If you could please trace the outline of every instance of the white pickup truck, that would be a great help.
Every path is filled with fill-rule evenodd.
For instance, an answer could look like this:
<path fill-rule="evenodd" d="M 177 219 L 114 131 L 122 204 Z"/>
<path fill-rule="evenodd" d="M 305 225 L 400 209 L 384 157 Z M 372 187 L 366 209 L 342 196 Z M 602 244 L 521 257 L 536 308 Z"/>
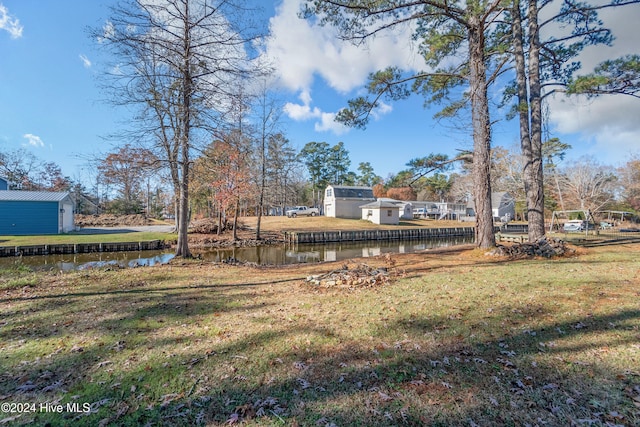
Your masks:
<path fill-rule="evenodd" d="M 299 215 L 314 216 L 319 215 L 319 210 L 316 208 L 310 208 L 306 206 L 296 206 L 291 209 L 285 212 L 287 217 L 291 218 L 295 217 Z"/>

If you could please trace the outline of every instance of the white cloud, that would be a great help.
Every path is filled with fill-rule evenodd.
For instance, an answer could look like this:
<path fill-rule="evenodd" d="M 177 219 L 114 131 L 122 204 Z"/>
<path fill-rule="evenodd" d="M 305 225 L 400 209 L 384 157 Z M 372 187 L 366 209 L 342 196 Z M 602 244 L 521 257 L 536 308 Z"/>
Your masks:
<path fill-rule="evenodd" d="M 574 145 L 574 149 L 583 149 L 588 146 L 588 154 L 596 156 L 599 160 L 610 164 L 623 162 L 631 154 L 640 154 L 640 127 L 637 122 L 640 115 L 640 101 L 629 96 L 619 95 L 609 95 L 591 99 L 576 96 L 570 97 L 558 94 L 549 99 L 550 113 L 550 121 L 554 129 L 567 136 L 572 134 L 577 136 L 580 147 Z M 579 57 L 583 67 L 579 74 L 590 73 L 596 65 L 607 59 L 618 58 L 628 54 L 637 53 L 637 23 L 640 16 L 640 8 L 632 6 L 609 9 L 601 12 L 600 16 L 608 28 L 612 29 L 616 38 L 612 47 L 596 46 L 586 48 Z"/>
<path fill-rule="evenodd" d="M 286 103 L 283 109 L 288 116 L 295 121 L 318 120 L 314 125 L 314 129 L 319 132 L 331 131 L 338 135 L 345 133 L 349 130 L 347 127 L 335 121 L 335 113 L 322 112 L 318 107 L 311 108 L 312 99 L 309 92 L 305 90 L 299 96 L 299 97 L 303 104 Z"/>
<path fill-rule="evenodd" d="M 338 135 L 348 132 L 349 128 L 342 124 L 335 121 L 336 113 L 330 113 L 321 111 L 318 107 L 311 107 L 312 99 L 309 92 L 305 90 L 298 96 L 303 104 L 298 104 L 287 102 L 283 108 L 286 115 L 296 121 L 303 121 L 315 119 L 321 120 L 315 123 L 314 129 L 319 132 L 330 131 Z M 371 116 L 376 120 L 380 119 L 384 115 L 389 113 L 394 109 L 389 105 L 381 101 L 379 107 L 371 112 Z"/>
<path fill-rule="evenodd" d="M 2 4 L 0 2 L 0 29 L 7 31 L 10 35 L 12 39 L 20 38 L 22 36 L 23 28 L 18 19 L 10 15 L 7 8 Z"/>
<path fill-rule="evenodd" d="M 84 67 L 86 68 L 90 68 L 92 65 L 92 63 L 85 54 L 80 54 L 79 57 L 82 62 Z"/>
<path fill-rule="evenodd" d="M 115 27 L 111 21 L 108 21 L 104 24 L 103 29 L 103 36 L 98 36 L 97 38 L 97 42 L 101 44 L 112 38 L 115 34 Z"/>
<path fill-rule="evenodd" d="M 44 147 L 44 143 L 40 137 L 32 134 L 26 134 L 22 136 L 27 140 L 27 144 L 31 146 L 38 147 Z"/>
<path fill-rule="evenodd" d="M 323 112 L 319 107 L 312 107 L 311 88 L 315 79 L 318 75 L 332 88 L 341 93 L 346 93 L 364 84 L 371 72 L 390 66 L 398 66 L 404 69 L 414 69 L 418 58 L 415 50 L 407 40 L 411 40 L 409 27 L 392 32 L 386 32 L 387 36 L 374 38 L 365 46 L 357 46 L 339 39 L 336 34 L 336 30 L 328 26 L 324 27 L 298 17 L 298 13 L 304 0 L 283 0 L 270 22 L 271 37 L 264 45 L 265 54 L 276 67 L 276 72 L 281 86 L 300 93 L 301 104 L 289 103 L 284 108 L 286 114 L 291 118 L 298 121 L 316 119 L 315 127 L 316 131 L 331 131 L 338 134 L 346 132 L 346 127 L 333 121 L 336 113 Z M 383 103 L 371 116 L 375 119 L 391 111 L 391 106 Z"/>
<path fill-rule="evenodd" d="M 315 118 L 321 117 L 321 111 L 316 107 L 312 109 L 310 105 L 312 101 L 310 94 L 307 90 L 303 90 L 299 97 L 303 104 L 297 104 L 289 102 L 285 104 L 283 108 L 284 112 L 292 119 L 296 121 L 303 121 Z"/>
<path fill-rule="evenodd" d="M 384 115 L 388 114 L 393 111 L 393 107 L 392 106 L 381 101 L 378 102 L 378 107 L 371 112 L 371 116 L 376 120 L 378 120 Z"/>
<path fill-rule="evenodd" d="M 299 18 L 298 13 L 304 0 L 284 0 L 276 10 L 276 14 L 270 21 L 271 38 L 265 44 L 266 55 L 276 64 L 278 74 L 282 85 L 293 90 L 301 90 L 308 89 L 312 83 L 315 73 L 324 78 L 331 87 L 343 93 L 362 85 L 370 72 L 392 65 L 396 65 L 406 69 L 413 69 L 417 56 L 415 51 L 407 40 L 411 40 L 409 27 L 399 30 L 395 34 L 390 32 L 386 37 L 376 37 L 366 46 L 355 46 L 349 42 L 341 41 L 336 35 L 336 30 L 328 26 L 324 27 Z"/>
<path fill-rule="evenodd" d="M 629 154 L 640 154 L 640 128 L 637 123 L 640 116 L 640 102 L 636 98 L 620 95 L 611 95 L 589 100 L 584 97 L 573 97 L 569 98 L 559 95 L 554 97 L 550 102 L 553 108 L 551 118 L 555 130 L 561 134 L 569 135 L 574 134 L 578 136 L 578 142 L 591 148 L 587 151 L 602 161 L 608 163 L 616 163 L 628 158 Z M 574 149 L 585 148 L 574 145 Z"/>
<path fill-rule="evenodd" d="M 319 132 L 326 131 L 330 131 L 338 135 L 348 132 L 349 128 L 344 125 L 340 123 L 335 121 L 336 113 L 322 113 L 320 117 L 321 121 L 314 124 L 314 129 Z"/>

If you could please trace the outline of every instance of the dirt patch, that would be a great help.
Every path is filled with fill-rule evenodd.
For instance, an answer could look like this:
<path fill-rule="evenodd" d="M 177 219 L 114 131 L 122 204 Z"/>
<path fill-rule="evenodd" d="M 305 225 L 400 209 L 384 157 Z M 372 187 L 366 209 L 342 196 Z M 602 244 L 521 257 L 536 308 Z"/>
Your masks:
<path fill-rule="evenodd" d="M 242 229 L 237 231 L 237 240 L 233 239 L 233 230 L 225 230 L 219 235 L 215 233 L 195 233 L 191 231 L 188 236 L 190 247 L 195 248 L 218 247 L 249 247 L 282 243 L 283 239 L 280 233 L 272 232 L 261 232 L 261 240 L 256 239 L 256 234 L 255 230 L 247 229 Z"/>
<path fill-rule="evenodd" d="M 153 223 L 143 215 L 115 215 L 111 214 L 91 215 L 87 215 L 75 214 L 75 224 L 80 227 L 110 227 L 133 226 L 145 226 Z"/>
<path fill-rule="evenodd" d="M 203 218 L 201 219 L 192 220 L 189 225 L 189 233 L 208 234 L 217 234 L 218 226 L 218 220 L 214 218 Z M 233 221 L 229 221 L 222 227 L 222 233 L 233 230 Z M 250 229 L 243 222 L 239 220 L 237 224 L 237 229 L 245 231 Z"/>

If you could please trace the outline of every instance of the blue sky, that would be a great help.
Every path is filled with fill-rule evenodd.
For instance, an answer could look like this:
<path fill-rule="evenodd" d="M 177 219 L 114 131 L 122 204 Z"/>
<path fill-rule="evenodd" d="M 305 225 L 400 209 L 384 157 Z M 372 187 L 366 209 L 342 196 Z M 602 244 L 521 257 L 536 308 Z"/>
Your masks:
<path fill-rule="evenodd" d="M 0 150 L 27 149 L 42 160 L 53 161 L 61 166 L 64 174 L 85 181 L 91 174 L 85 159 L 113 148 L 104 137 L 123 127 L 131 112 L 106 104 L 97 82 L 108 58 L 104 58 L 87 34 L 87 27 L 102 27 L 109 15 L 108 6 L 116 0 L 0 0 Z M 276 66 L 281 99 L 285 102 L 283 127 L 292 143 L 299 148 L 310 141 L 343 142 L 350 153 L 353 171 L 360 162 L 370 161 L 376 173 L 384 177 L 403 169 L 410 159 L 437 152 L 454 155 L 457 149 L 471 148 L 470 137 L 432 120 L 433 111 L 424 109 L 419 97 L 387 105 L 365 130 L 347 129 L 333 122 L 332 117 L 351 98 L 359 94 L 369 72 L 392 64 L 406 68 L 419 68 L 419 63 L 405 33 L 400 32 L 376 39 L 365 51 L 337 41 L 331 29 L 318 27 L 298 19 L 296 14 L 301 0 L 255 1 L 265 9 L 264 23 L 272 36 L 264 48 Z M 619 166 L 632 156 L 640 154 L 640 100 L 628 97 L 609 97 L 588 101 L 558 96 L 550 100 L 550 122 L 553 135 L 574 146 L 567 159 L 590 154 L 604 164 Z M 617 37 L 614 47 L 587 48 L 581 58 L 587 71 L 604 58 L 639 52 L 636 26 L 640 19 L 640 7 L 635 6 L 624 11 L 607 11 L 601 15 Z M 494 130 L 494 144 L 510 147 L 518 143 L 516 123 L 499 122 Z"/>

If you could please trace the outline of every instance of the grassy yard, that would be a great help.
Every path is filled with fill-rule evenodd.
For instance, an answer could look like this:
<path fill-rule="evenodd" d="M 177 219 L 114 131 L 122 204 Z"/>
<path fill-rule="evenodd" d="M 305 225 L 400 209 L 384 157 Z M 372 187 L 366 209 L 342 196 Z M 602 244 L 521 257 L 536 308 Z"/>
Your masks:
<path fill-rule="evenodd" d="M 127 232 L 124 233 L 86 234 L 79 234 L 73 233 L 54 235 L 16 236 L 0 236 L 0 246 L 20 246 L 50 244 L 65 244 L 88 243 L 104 243 L 133 242 L 159 240 L 164 240 L 171 241 L 176 239 L 176 235 L 171 233 L 145 232 Z"/>
<path fill-rule="evenodd" d="M 509 261 L 484 255 L 480 250 L 453 250 L 359 260 L 394 271 L 400 278 L 384 286 L 354 289 L 313 287 L 304 278 L 343 267 L 342 263 L 269 268 L 223 266 L 196 262 L 178 262 L 167 266 L 110 271 L 102 270 L 57 274 L 33 273 L 20 268 L 0 273 L 0 424 L 115 426 L 161 425 L 330 426 L 461 426 L 534 425 L 567 426 L 640 425 L 640 243 L 580 249 L 578 255 L 561 259 Z"/>
<path fill-rule="evenodd" d="M 300 231 L 333 230 L 337 231 L 350 230 L 414 228 L 425 227 L 473 227 L 474 223 L 455 221 L 439 221 L 422 219 L 406 220 L 402 220 L 399 225 L 378 225 L 366 220 L 358 219 L 352 219 L 334 218 L 321 216 L 315 217 L 303 217 L 289 218 L 285 216 L 268 216 L 261 219 L 261 229 L 268 231 Z M 257 223 L 257 217 L 247 217 L 240 220 L 250 228 L 255 228 Z"/>

